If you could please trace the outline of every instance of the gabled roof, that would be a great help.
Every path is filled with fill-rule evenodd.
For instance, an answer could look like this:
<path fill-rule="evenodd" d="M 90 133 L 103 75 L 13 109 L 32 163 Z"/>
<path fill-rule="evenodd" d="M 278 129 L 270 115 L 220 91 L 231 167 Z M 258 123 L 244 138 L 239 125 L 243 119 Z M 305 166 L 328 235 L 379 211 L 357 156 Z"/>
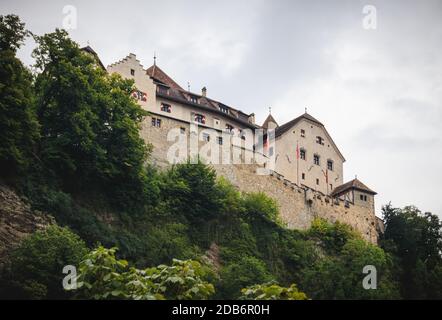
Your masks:
<path fill-rule="evenodd" d="M 95 58 L 99 65 L 103 70 L 106 70 L 105 66 L 104 66 L 99 57 L 97 53 L 88 45 L 88 46 L 80 48 L 80 50 L 84 51 L 90 54 Z"/>
<path fill-rule="evenodd" d="M 325 126 L 319 121 L 309 114 L 307 113 L 305 113 L 300 116 L 278 127 L 276 130 L 275 136 L 277 137 L 280 136 L 291 128 L 303 119 L 306 119 L 310 121 L 314 122 L 323 127 Z"/>
<path fill-rule="evenodd" d="M 369 188 L 359 180 L 356 178 L 352 180 L 335 188 L 330 195 L 333 196 L 338 196 L 348 191 L 353 189 L 368 193 L 373 195 L 377 194 L 377 193 Z"/>
<path fill-rule="evenodd" d="M 264 128 L 268 128 L 268 126 L 269 122 L 271 122 L 275 123 L 276 127 L 278 127 L 278 125 L 276 121 L 270 113 L 267 118 L 265 120 L 262 126 Z"/>
<path fill-rule="evenodd" d="M 182 88 L 170 77 L 161 69 L 155 64 L 154 64 L 146 70 L 146 73 L 155 80 L 164 84 L 172 88 L 180 90 L 185 90 Z"/>
<path fill-rule="evenodd" d="M 318 120 L 306 112 L 305 113 L 298 117 L 280 126 L 278 126 L 275 130 L 275 138 L 279 137 L 288 131 L 294 126 L 302 120 L 306 120 L 314 123 L 318 125 L 323 129 L 327 136 L 329 140 L 337 152 L 340 157 L 345 161 L 344 157 L 333 140 L 323 124 Z"/>
<path fill-rule="evenodd" d="M 159 85 L 167 86 L 168 91 L 157 91 L 157 96 L 181 103 L 200 108 L 204 110 L 212 111 L 226 117 L 239 122 L 251 128 L 255 128 L 259 126 L 249 122 L 249 115 L 239 110 L 226 105 L 218 101 L 209 98 L 200 94 L 193 93 L 182 88 L 169 76 L 155 64 L 146 70 L 146 73 Z M 228 109 L 228 113 L 222 112 L 219 107 L 223 107 Z M 196 98 L 197 103 L 190 99 L 190 97 Z"/>

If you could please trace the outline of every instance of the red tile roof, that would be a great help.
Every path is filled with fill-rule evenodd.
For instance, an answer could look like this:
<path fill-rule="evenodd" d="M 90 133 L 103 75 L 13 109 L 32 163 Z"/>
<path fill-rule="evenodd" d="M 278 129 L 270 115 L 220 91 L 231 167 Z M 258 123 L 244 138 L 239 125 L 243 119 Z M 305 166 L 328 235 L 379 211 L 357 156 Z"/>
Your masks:
<path fill-rule="evenodd" d="M 172 88 L 180 90 L 184 90 L 184 89 L 180 87 L 177 83 L 162 70 L 157 66 L 154 64 L 146 70 L 146 73 L 155 80 L 167 85 L 168 86 Z"/>

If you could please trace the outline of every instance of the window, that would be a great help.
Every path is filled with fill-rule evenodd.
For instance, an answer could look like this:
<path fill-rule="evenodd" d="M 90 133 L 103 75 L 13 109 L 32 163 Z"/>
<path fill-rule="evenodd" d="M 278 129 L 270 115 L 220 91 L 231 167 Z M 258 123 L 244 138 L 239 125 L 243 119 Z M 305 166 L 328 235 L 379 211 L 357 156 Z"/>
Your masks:
<path fill-rule="evenodd" d="M 301 137 L 305 137 L 305 130 L 303 129 L 301 129 Z"/>
<path fill-rule="evenodd" d="M 320 156 L 316 154 L 314 156 L 314 164 L 319 165 L 320 165 Z"/>
<path fill-rule="evenodd" d="M 203 135 L 203 141 L 209 142 L 210 140 L 210 135 L 207 133 L 203 133 L 202 137 Z"/>
<path fill-rule="evenodd" d="M 316 185 L 319 185 L 319 179 L 317 177 L 316 181 Z"/>
<path fill-rule="evenodd" d="M 305 173 L 302 173 L 302 180 L 305 180 Z"/>
<path fill-rule="evenodd" d="M 330 189 L 332 192 L 333 188 L 333 184 L 330 184 Z"/>
<path fill-rule="evenodd" d="M 160 128 L 161 126 L 161 119 L 156 118 L 152 118 L 151 123 L 153 127 L 157 127 Z"/>
<path fill-rule="evenodd" d="M 168 88 L 160 85 L 158 85 L 157 89 L 160 94 L 162 94 L 167 95 L 168 93 Z"/>
<path fill-rule="evenodd" d="M 302 160 L 306 160 L 306 153 L 305 149 L 301 149 L 300 152 L 300 157 Z"/>
<path fill-rule="evenodd" d="M 134 76 L 135 74 L 135 70 L 133 69 L 130 70 L 131 76 Z"/>
<path fill-rule="evenodd" d="M 185 134 L 185 130 L 187 130 L 183 127 L 180 127 L 180 132 L 181 134 Z"/>
<path fill-rule="evenodd" d="M 232 125 L 228 124 L 226 124 L 225 128 L 227 132 L 230 132 L 230 134 L 233 130 L 234 129 Z"/>
<path fill-rule="evenodd" d="M 202 124 L 205 124 L 205 116 L 200 114 L 195 114 L 194 117 L 194 121 Z"/>
<path fill-rule="evenodd" d="M 171 113 L 171 106 L 168 104 L 162 103 L 161 106 L 161 111 L 169 113 Z"/>
<path fill-rule="evenodd" d="M 214 118 L 214 124 L 217 128 L 219 126 L 220 122 L 220 120 L 216 118 Z"/>
<path fill-rule="evenodd" d="M 132 94 L 132 95 L 135 99 L 143 101 L 147 101 L 147 94 L 141 91 L 137 90 L 135 90 Z"/>
<path fill-rule="evenodd" d="M 223 138 L 218 136 L 217 139 L 217 143 L 220 145 L 224 144 L 223 143 Z"/>
<path fill-rule="evenodd" d="M 316 143 L 323 145 L 324 145 L 324 139 L 322 137 L 318 136 L 316 138 Z"/>
<path fill-rule="evenodd" d="M 189 101 L 196 104 L 197 102 L 198 104 L 198 100 L 197 97 L 191 95 L 190 97 L 189 95 Z"/>
<path fill-rule="evenodd" d="M 367 201 L 367 195 L 362 195 L 361 193 L 360 198 L 360 200 L 363 201 Z"/>
<path fill-rule="evenodd" d="M 327 160 L 327 169 L 331 171 L 333 171 L 333 161 L 331 160 Z"/>
<path fill-rule="evenodd" d="M 228 114 L 228 108 L 226 106 L 220 105 L 219 106 L 219 110 L 224 113 Z"/>

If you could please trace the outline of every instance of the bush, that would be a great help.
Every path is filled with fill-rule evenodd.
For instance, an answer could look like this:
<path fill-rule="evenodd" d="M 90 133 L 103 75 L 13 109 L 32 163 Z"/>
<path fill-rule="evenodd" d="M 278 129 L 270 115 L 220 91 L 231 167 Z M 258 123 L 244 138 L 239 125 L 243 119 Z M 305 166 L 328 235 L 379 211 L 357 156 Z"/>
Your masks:
<path fill-rule="evenodd" d="M 64 299 L 69 297 L 70 293 L 64 291 L 62 284 L 62 280 L 64 276 L 62 272 L 64 266 L 69 265 L 77 266 L 87 252 L 85 244 L 79 237 L 68 229 L 53 225 L 42 231 L 38 231 L 23 240 L 18 248 L 12 252 L 10 264 L 8 265 L 4 280 L 9 288 L 7 294 L 9 298 L 54 299 Z"/>
<path fill-rule="evenodd" d="M 268 271 L 264 262 L 255 257 L 249 256 L 241 258 L 235 263 L 225 266 L 221 271 L 220 295 L 224 298 L 235 299 L 240 296 L 242 288 L 259 283 L 272 281 L 273 277 Z"/>
<path fill-rule="evenodd" d="M 206 299 L 214 293 L 214 286 L 203 279 L 207 276 L 207 269 L 201 266 L 199 262 L 191 260 L 185 261 L 174 259 L 172 266 L 160 265 L 156 267 L 140 270 L 129 266 L 127 260 L 119 260 L 115 258 L 116 248 L 108 249 L 100 246 L 88 254 L 86 258 L 80 263 L 80 272 L 78 285 L 81 291 L 78 296 L 87 298 L 98 299 L 191 299 Z"/>
<path fill-rule="evenodd" d="M 245 300 L 306 300 L 308 299 L 305 293 L 299 291 L 294 283 L 289 288 L 282 287 L 275 283 L 264 284 L 256 285 L 245 288 L 241 290 L 242 295 L 241 295 L 240 299 Z"/>

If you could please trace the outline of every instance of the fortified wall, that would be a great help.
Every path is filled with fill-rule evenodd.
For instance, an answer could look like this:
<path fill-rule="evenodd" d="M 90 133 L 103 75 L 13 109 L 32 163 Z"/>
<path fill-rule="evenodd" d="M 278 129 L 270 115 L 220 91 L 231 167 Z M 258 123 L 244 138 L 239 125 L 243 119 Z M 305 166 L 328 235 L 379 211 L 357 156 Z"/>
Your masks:
<path fill-rule="evenodd" d="M 288 228 L 295 229 L 308 229 L 314 218 L 322 218 L 332 223 L 339 222 L 348 224 L 355 230 L 361 234 L 364 239 L 372 243 L 376 244 L 378 239 L 378 234 L 376 226 L 377 220 L 374 212 L 370 206 L 366 206 L 355 203 L 350 203 L 338 198 L 333 198 L 320 192 L 307 188 L 299 186 L 286 179 L 282 175 L 270 170 L 268 175 L 263 175 L 257 174 L 258 165 L 242 164 L 236 164 L 234 165 L 212 165 L 218 175 L 224 176 L 227 179 L 236 187 L 243 192 L 262 192 L 275 199 L 278 203 L 280 207 L 280 213 L 282 220 L 286 223 Z"/>

